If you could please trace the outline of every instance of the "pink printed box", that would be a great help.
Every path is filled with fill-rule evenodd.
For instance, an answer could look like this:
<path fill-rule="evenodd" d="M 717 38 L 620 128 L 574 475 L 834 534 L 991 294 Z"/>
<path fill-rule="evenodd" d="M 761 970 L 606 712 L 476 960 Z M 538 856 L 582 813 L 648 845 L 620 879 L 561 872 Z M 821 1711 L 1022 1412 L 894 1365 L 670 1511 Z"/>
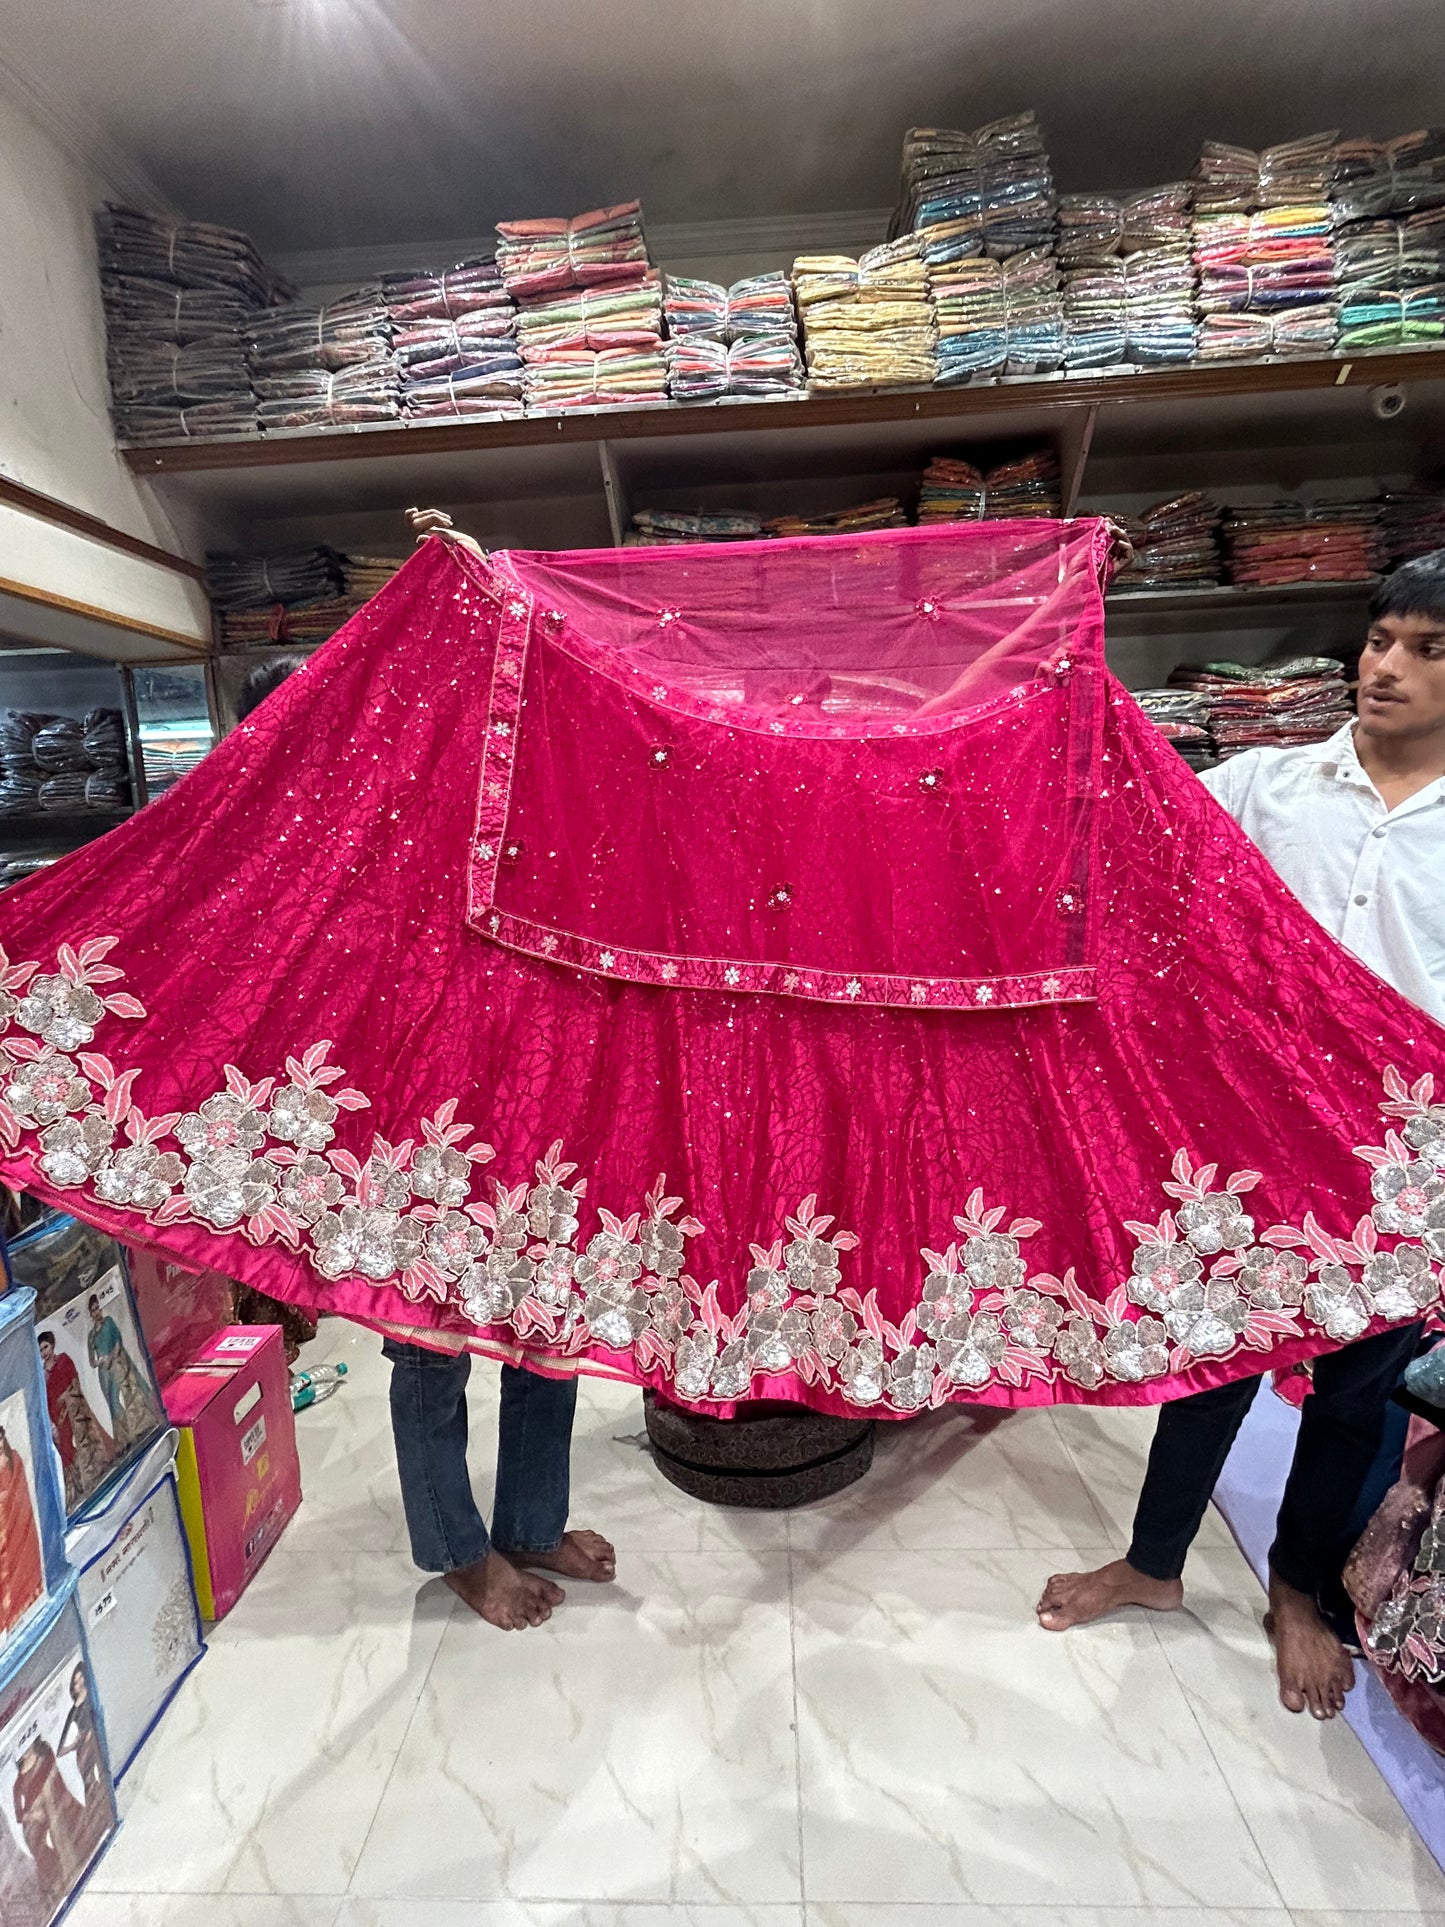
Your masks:
<path fill-rule="evenodd" d="M 177 1458 L 177 1478 L 199 1604 L 206 1620 L 217 1620 L 229 1611 L 259 1569 L 302 1500 L 288 1372 L 281 1331 L 277 1326 L 228 1326 L 209 1338 L 164 1388 L 166 1411 L 181 1435 Z"/>

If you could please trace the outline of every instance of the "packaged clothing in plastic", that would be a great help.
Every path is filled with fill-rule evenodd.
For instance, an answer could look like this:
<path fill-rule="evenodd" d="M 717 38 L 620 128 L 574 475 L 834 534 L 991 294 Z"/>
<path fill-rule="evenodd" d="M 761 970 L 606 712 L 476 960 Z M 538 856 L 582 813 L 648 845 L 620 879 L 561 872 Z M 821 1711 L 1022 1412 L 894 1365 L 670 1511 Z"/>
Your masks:
<path fill-rule="evenodd" d="M 64 1504 L 35 1335 L 34 1294 L 21 1286 L 0 1294 L 0 1660 L 63 1585 L 68 1574 L 64 1542 Z"/>
<path fill-rule="evenodd" d="M 72 1521 L 131 1466 L 165 1429 L 164 1413 L 146 1345 L 135 1312 L 121 1249 L 115 1240 L 68 1216 L 57 1213 L 15 1241 L 9 1250 L 12 1275 L 36 1291 L 36 1328 L 53 1439 L 63 1468 L 66 1511 Z"/>
<path fill-rule="evenodd" d="M 117 1821 L 112 1777 L 71 1581 L 24 1642 L 0 1661 L 0 1919 L 6 1927 L 52 1927 L 115 1832 Z"/>
<path fill-rule="evenodd" d="M 379 1328 L 560 1372 L 620 1375 L 712 1412 L 762 1398 L 896 1417 L 936 1403 L 1154 1402 L 1288 1364 L 1421 1315 L 1442 1301 L 1445 1032 L 1330 937 L 1106 670 L 1107 524 L 1017 519 L 768 541 L 491 556 L 428 542 L 366 609 L 178 786 L 109 837 L 0 897 L 7 982 L 23 991 L 0 1027 L 0 1175 L 186 1261 Z M 1046 485 L 1037 458 L 987 480 L 1007 508 Z"/>
<path fill-rule="evenodd" d="M 161 1713 L 205 1650 L 174 1474 L 176 1433 L 167 1431 L 85 1521 L 71 1530 L 67 1549 L 78 1574 L 77 1593 L 110 1758 L 116 1779 L 121 1778 Z"/>

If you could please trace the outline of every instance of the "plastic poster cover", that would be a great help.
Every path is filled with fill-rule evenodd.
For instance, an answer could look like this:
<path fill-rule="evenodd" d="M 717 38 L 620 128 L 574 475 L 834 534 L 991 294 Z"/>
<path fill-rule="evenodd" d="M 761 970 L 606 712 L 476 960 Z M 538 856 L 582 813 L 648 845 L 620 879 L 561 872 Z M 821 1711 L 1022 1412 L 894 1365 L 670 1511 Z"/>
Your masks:
<path fill-rule="evenodd" d="M 115 1831 L 117 1820 L 112 1781 L 74 1599 L 68 1595 L 0 1674 L 0 1918 L 7 1927 L 48 1927 L 57 1920 Z"/>
<path fill-rule="evenodd" d="M 63 1586 L 66 1575 L 63 1504 L 34 1334 L 34 1293 L 20 1288 L 0 1296 L 0 1663 L 29 1620 L 40 1613 L 44 1601 Z"/>
<path fill-rule="evenodd" d="M 165 1430 L 164 1412 L 116 1241 L 60 1215 L 15 1242 L 10 1251 L 11 1272 L 37 1292 L 36 1325 L 53 1437 L 62 1464 L 67 1516 L 72 1519 L 84 1513 Z"/>
<path fill-rule="evenodd" d="M 68 1548 L 79 1573 L 77 1594 L 115 1779 L 120 1780 L 176 1691 L 205 1650 L 172 1464 L 177 1437 L 172 1431 L 158 1441 L 98 1511 L 69 1535 Z"/>

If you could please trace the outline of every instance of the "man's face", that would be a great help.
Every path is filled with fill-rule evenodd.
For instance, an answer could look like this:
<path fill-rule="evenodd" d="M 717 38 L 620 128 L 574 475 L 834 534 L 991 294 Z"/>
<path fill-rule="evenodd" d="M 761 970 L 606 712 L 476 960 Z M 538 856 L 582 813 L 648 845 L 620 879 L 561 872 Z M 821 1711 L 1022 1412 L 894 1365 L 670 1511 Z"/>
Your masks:
<path fill-rule="evenodd" d="M 1445 620 L 1423 615 L 1381 616 L 1371 626 L 1361 660 L 1358 711 L 1362 725 L 1373 735 L 1400 739 L 1445 732 Z"/>

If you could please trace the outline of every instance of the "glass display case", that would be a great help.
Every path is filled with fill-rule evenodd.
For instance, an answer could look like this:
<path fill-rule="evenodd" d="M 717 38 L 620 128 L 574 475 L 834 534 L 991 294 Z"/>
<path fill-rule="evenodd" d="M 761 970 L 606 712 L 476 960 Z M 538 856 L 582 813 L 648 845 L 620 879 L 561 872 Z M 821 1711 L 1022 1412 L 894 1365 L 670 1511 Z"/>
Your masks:
<path fill-rule="evenodd" d="M 206 661 L 147 666 L 128 666 L 124 672 L 127 688 L 127 702 L 139 801 L 151 801 L 196 767 L 217 741 Z"/>
<path fill-rule="evenodd" d="M 126 725 L 126 687 L 120 667 L 63 649 L 26 645 L 0 636 L 0 887 L 15 881 L 98 836 L 131 814 L 137 793 L 131 734 Z"/>

